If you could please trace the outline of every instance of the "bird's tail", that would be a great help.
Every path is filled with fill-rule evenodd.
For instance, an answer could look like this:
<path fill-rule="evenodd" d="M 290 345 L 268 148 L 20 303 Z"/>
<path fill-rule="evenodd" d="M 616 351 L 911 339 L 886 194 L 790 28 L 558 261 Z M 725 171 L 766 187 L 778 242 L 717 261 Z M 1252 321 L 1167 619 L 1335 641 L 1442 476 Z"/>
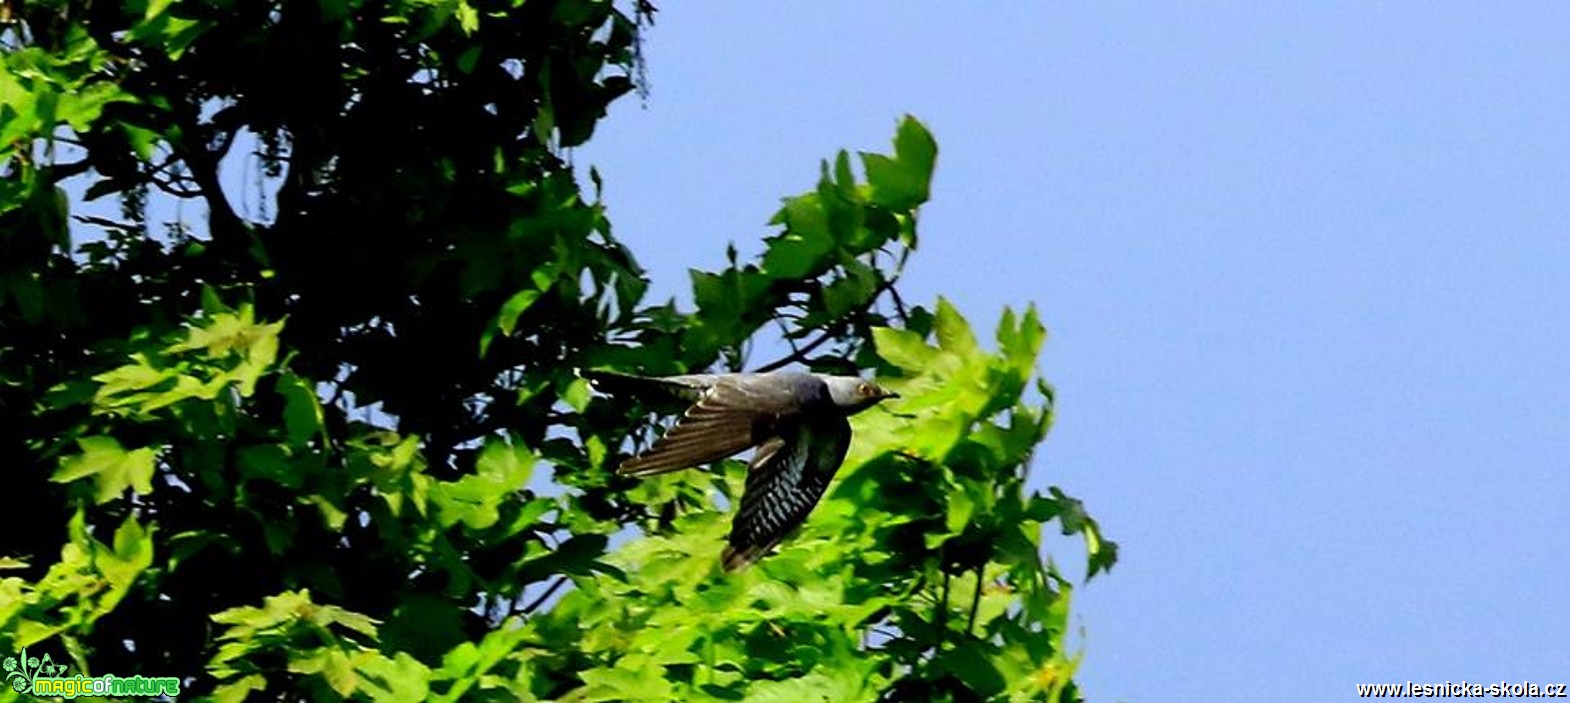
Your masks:
<path fill-rule="evenodd" d="M 759 544 L 747 545 L 738 549 L 735 545 L 728 545 L 723 549 L 721 557 L 722 568 L 727 572 L 734 572 L 747 568 L 766 555 L 771 548 L 779 541 L 775 541 L 765 545 Z"/>
<path fill-rule="evenodd" d="M 613 371 L 588 369 L 577 369 L 578 376 L 588 380 L 595 389 L 611 395 L 629 395 L 654 400 L 668 400 L 677 399 L 689 401 L 695 401 L 701 390 L 689 384 L 674 380 L 641 376 Z"/>

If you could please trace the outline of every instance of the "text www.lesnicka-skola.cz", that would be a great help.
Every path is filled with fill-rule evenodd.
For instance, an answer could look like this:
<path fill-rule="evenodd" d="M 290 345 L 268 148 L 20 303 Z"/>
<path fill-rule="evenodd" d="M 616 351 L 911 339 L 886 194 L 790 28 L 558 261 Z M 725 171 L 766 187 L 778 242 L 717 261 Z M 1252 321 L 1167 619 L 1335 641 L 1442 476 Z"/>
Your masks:
<path fill-rule="evenodd" d="M 1368 698 L 1486 697 L 1495 698 L 1567 698 L 1566 684 L 1538 684 L 1527 682 L 1516 683 L 1502 682 L 1489 684 L 1461 682 L 1457 683 L 1447 682 L 1435 684 L 1408 682 L 1396 684 L 1355 684 L 1359 697 Z"/>

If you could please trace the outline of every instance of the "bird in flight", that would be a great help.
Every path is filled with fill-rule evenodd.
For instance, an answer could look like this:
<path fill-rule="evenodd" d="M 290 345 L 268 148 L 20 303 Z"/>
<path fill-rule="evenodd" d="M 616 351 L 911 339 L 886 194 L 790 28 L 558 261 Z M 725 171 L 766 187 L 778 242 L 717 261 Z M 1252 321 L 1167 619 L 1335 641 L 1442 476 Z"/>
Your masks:
<path fill-rule="evenodd" d="M 645 377 L 606 371 L 580 371 L 598 389 L 606 393 L 663 396 L 693 403 L 680 420 L 647 450 L 622 462 L 617 473 L 633 476 L 650 476 L 716 461 L 754 447 L 742 498 L 721 560 L 726 571 L 736 571 L 760 559 L 792 529 L 802 523 L 824 493 L 848 450 L 852 431 L 846 418 L 897 394 L 857 377 L 791 372 L 683 375 L 666 377 Z"/>

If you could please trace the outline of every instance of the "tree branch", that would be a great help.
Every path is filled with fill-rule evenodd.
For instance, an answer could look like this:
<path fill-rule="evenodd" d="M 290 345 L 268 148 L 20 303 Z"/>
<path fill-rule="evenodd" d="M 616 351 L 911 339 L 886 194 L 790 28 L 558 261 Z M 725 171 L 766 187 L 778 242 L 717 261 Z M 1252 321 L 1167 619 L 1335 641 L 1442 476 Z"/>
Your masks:
<path fill-rule="evenodd" d="M 77 214 L 72 216 L 72 218 L 82 223 L 99 227 L 127 232 L 137 232 L 138 226 L 129 223 L 125 223 L 97 216 Z"/>
<path fill-rule="evenodd" d="M 903 300 L 891 282 L 885 289 L 890 295 L 897 314 L 902 324 L 908 327 L 909 323 L 909 318 L 907 310 Z"/>
<path fill-rule="evenodd" d="M 195 198 L 203 195 L 204 191 L 199 188 L 189 188 L 177 185 L 172 181 L 168 181 L 155 177 L 149 177 L 148 182 L 167 194 L 182 198 Z"/>
<path fill-rule="evenodd" d="M 779 328 L 783 339 L 791 349 L 793 354 L 800 352 L 794 340 L 790 336 L 790 330 L 786 324 L 781 314 L 776 314 L 773 318 L 773 320 Z"/>
<path fill-rule="evenodd" d="M 979 603 L 983 586 L 984 568 L 984 564 L 976 566 L 976 575 L 977 581 L 975 590 L 969 612 L 969 621 L 967 627 L 967 635 L 972 634 L 979 609 Z"/>
<path fill-rule="evenodd" d="M 210 234 L 214 241 L 241 247 L 246 229 L 245 225 L 225 196 L 218 175 L 218 167 L 236 137 L 238 126 L 223 128 L 215 148 L 209 146 L 213 140 L 202 136 L 211 132 L 200 124 L 196 108 L 189 104 L 182 104 L 172 112 L 182 138 L 170 140 L 171 152 L 189 168 L 191 178 L 208 204 L 211 227 Z"/>
<path fill-rule="evenodd" d="M 940 600 L 937 604 L 937 613 L 935 619 L 936 640 L 934 648 L 934 657 L 941 654 L 943 643 L 946 638 L 947 618 L 949 603 L 951 575 L 945 568 Z"/>
<path fill-rule="evenodd" d="M 51 181 L 56 183 L 68 179 L 86 172 L 91 169 L 91 165 L 87 159 L 83 159 L 78 161 L 67 163 L 61 163 L 57 162 L 49 165 Z"/>
<path fill-rule="evenodd" d="M 830 329 L 825 331 L 816 339 L 795 350 L 790 354 L 782 358 L 758 368 L 756 372 L 763 373 L 778 369 L 795 362 L 805 362 L 807 355 L 834 337 L 834 330 Z"/>
<path fill-rule="evenodd" d="M 521 612 L 526 615 L 531 614 L 539 608 L 565 584 L 568 579 L 564 576 L 557 576 L 548 588 L 531 602 L 523 608 Z"/>
<path fill-rule="evenodd" d="M 901 276 L 897 274 L 883 281 L 872 294 L 865 307 L 852 310 L 825 324 L 825 330 L 819 337 L 797 349 L 785 357 L 759 367 L 756 372 L 762 373 L 775 370 L 794 362 L 805 362 L 807 355 L 836 335 L 838 327 L 852 315 L 866 312 L 881 294 L 888 292 L 894 296 L 896 306 L 899 310 L 902 322 L 908 325 L 908 319 L 904 312 L 903 302 L 899 298 L 895 286 Z"/>

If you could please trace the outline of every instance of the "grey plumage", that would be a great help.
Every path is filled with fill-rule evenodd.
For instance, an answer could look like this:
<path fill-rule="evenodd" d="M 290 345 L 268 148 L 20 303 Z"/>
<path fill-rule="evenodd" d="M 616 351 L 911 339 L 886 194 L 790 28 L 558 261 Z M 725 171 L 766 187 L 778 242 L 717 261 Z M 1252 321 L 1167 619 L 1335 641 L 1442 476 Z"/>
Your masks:
<path fill-rule="evenodd" d="M 652 378 L 602 371 L 582 371 L 598 389 L 609 393 L 673 397 L 693 403 L 679 422 L 646 451 L 621 463 L 619 474 L 648 476 L 717 461 L 755 446 L 742 496 L 722 558 L 726 570 L 740 569 L 758 560 L 804 519 L 821 498 L 849 448 L 851 432 L 847 417 L 896 394 L 856 377 L 787 372 L 756 374 L 705 374 Z"/>

